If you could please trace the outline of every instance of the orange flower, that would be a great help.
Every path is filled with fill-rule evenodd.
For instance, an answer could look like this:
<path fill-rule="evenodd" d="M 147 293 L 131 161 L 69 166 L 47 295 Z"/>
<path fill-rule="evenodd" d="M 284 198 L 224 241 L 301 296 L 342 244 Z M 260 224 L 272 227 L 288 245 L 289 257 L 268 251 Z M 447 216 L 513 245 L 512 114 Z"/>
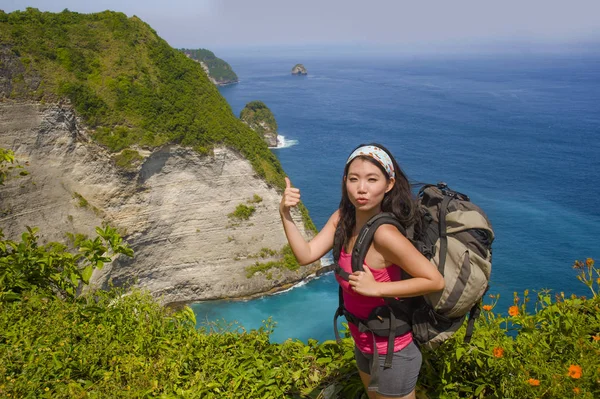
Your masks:
<path fill-rule="evenodd" d="M 530 378 L 528 381 L 528 383 L 532 386 L 538 386 L 540 385 L 540 381 L 536 379 Z"/>
<path fill-rule="evenodd" d="M 503 357 L 504 351 L 504 349 L 500 347 L 497 347 L 493 349 L 493 356 L 497 358 L 499 358 Z"/>
<path fill-rule="evenodd" d="M 600 341 L 600 335 L 596 335 L 592 337 L 594 341 Z"/>
<path fill-rule="evenodd" d="M 586 260 L 586 264 L 588 268 L 590 268 L 594 266 L 594 260 L 591 258 L 587 258 Z"/>
<path fill-rule="evenodd" d="M 575 394 L 579 394 L 581 391 L 582 390 L 578 387 L 575 387 L 574 386 L 573 391 Z"/>
<path fill-rule="evenodd" d="M 492 310 L 492 306 L 490 305 L 484 305 L 483 308 L 483 310 L 487 311 L 491 311 Z"/>
<path fill-rule="evenodd" d="M 519 314 L 519 310 L 517 306 L 511 306 L 508 312 L 510 316 L 517 316 Z"/>
<path fill-rule="evenodd" d="M 574 379 L 579 379 L 582 375 L 582 369 L 580 366 L 576 365 L 570 365 L 568 371 L 568 376 Z"/>

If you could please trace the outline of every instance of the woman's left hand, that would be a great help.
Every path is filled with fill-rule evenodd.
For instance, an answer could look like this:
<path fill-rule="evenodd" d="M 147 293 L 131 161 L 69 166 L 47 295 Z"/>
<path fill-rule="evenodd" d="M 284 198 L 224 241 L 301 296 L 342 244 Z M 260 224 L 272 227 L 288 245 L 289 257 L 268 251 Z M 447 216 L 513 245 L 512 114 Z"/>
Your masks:
<path fill-rule="evenodd" d="M 349 283 L 352 288 L 358 293 L 365 296 L 375 297 L 379 296 L 379 283 L 375 279 L 373 275 L 368 266 L 363 265 L 364 271 L 357 271 L 352 273 L 349 278 Z"/>

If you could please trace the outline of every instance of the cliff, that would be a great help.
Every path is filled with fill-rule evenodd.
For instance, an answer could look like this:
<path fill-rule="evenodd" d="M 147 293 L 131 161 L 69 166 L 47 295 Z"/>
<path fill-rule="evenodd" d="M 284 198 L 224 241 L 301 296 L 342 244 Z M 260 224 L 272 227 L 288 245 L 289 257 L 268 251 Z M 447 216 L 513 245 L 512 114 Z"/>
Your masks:
<path fill-rule="evenodd" d="M 0 146 L 14 151 L 17 159 L 27 165 L 28 176 L 9 181 L 0 191 L 0 227 L 8 239 L 15 239 L 28 226 L 39 226 L 43 241 L 64 241 L 64 233 L 92 234 L 95 226 L 107 223 L 117 228 L 136 252 L 133 260 L 118 259 L 93 277 L 96 284 L 103 286 L 111 281 L 118 285 L 134 282 L 169 302 L 247 296 L 276 289 L 301 280 L 315 268 L 297 268 L 283 250 L 286 240 L 279 222 L 278 208 L 284 173 L 278 160 L 259 135 L 239 120 L 198 63 L 171 47 L 140 19 L 109 11 L 89 15 L 72 12 L 49 13 L 30 8 L 8 14 L 0 10 Z M 304 208 L 296 216 L 300 226 L 315 230 Z M 250 218 L 236 217 L 241 206 Z"/>
<path fill-rule="evenodd" d="M 92 235 L 94 227 L 106 222 L 119 229 L 135 252 L 134 259 L 120 258 L 94 274 L 93 283 L 105 287 L 109 281 L 117 285 L 133 282 L 148 289 L 165 302 L 187 301 L 249 296 L 286 286 L 302 279 L 314 272 L 318 265 L 303 267 L 296 271 L 280 268 L 257 273 L 248 279 L 248 266 L 281 258 L 278 253 L 286 243 L 278 212 L 280 192 L 258 177 L 251 164 L 236 151 L 223 147 L 215 148 L 211 155 L 203 155 L 179 145 L 166 145 L 151 151 L 140 151 L 141 159 L 136 167 L 126 171 L 114 165 L 117 154 L 111 153 L 90 139 L 89 133 L 70 106 L 49 105 L 5 101 L 0 104 L 0 147 L 11 148 L 19 160 L 27 164 L 28 176 L 11 180 L 0 191 L 0 226 L 7 237 L 15 237 L 24 231 L 25 226 L 39 226 L 43 241 L 64 241 L 65 231 Z M 256 209 L 248 220 L 236 220 L 229 216 L 239 204 L 250 204 Z M 302 217 L 299 212 L 294 215 L 298 225 L 303 226 Z"/>
<path fill-rule="evenodd" d="M 261 135 L 269 146 L 270 147 L 277 147 L 278 142 L 277 139 L 278 133 L 277 135 L 278 125 L 272 112 L 262 101 L 251 101 L 244 107 L 240 113 L 240 119 L 255 131 Z"/>

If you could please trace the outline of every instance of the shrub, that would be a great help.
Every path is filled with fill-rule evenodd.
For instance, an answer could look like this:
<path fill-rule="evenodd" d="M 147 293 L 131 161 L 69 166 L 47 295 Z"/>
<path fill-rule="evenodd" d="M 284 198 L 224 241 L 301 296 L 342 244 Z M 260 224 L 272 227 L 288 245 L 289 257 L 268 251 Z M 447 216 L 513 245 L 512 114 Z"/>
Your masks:
<path fill-rule="evenodd" d="M 236 208 L 234 212 L 228 214 L 228 217 L 232 219 L 244 220 L 248 220 L 256 210 L 254 206 L 248 206 L 244 204 L 239 204 Z"/>
<path fill-rule="evenodd" d="M 125 149 L 120 153 L 114 156 L 116 165 L 126 170 L 133 170 L 144 158 L 140 155 L 138 151 L 130 149 Z"/>
<path fill-rule="evenodd" d="M 293 271 L 298 270 L 300 266 L 289 245 L 287 243 L 279 253 L 281 255 L 281 259 L 274 261 L 264 262 L 262 263 L 257 261 L 256 263 L 245 268 L 247 278 L 253 277 L 255 273 L 265 272 L 271 269 L 287 269 Z M 259 256 L 262 258 L 269 256 L 273 256 L 278 253 L 267 248 L 263 248 L 258 254 L 250 257 L 255 257 Z"/>
<path fill-rule="evenodd" d="M 471 343 L 463 343 L 464 330 L 454 339 L 449 340 L 435 351 L 425 354 L 421 382 L 431 396 L 449 398 L 528 398 L 532 397 L 555 398 L 577 397 L 590 398 L 600 397 L 600 369 L 598 361 L 600 353 L 600 299 L 597 295 L 600 275 L 591 258 L 584 262 L 576 262 L 575 267 L 579 272 L 578 278 L 590 288 L 592 295 L 589 299 L 573 296 L 567 298 L 563 293 L 553 296 L 549 290 L 543 290 L 537 293 L 533 305 L 527 289 L 520 298 L 515 292 L 513 303 L 505 315 L 494 312 L 498 296 L 492 296 L 492 303 L 484 305 L 483 317 L 479 319 Z"/>
<path fill-rule="evenodd" d="M 108 226 L 104 228 L 95 228 L 98 235 L 95 239 L 78 240 L 78 253 L 74 254 L 68 251 L 65 245 L 53 242 L 46 245 L 38 245 L 38 229 L 27 227 L 27 232 L 23 233 L 20 242 L 5 240 L 0 229 L 0 301 L 20 300 L 24 291 L 36 290 L 47 295 L 51 294 L 58 295 L 63 298 L 74 298 L 80 283 L 87 284 L 95 268 L 101 269 L 106 262 L 110 262 L 113 255 L 122 254 L 132 256 L 133 252 L 122 240 L 115 230 Z"/>

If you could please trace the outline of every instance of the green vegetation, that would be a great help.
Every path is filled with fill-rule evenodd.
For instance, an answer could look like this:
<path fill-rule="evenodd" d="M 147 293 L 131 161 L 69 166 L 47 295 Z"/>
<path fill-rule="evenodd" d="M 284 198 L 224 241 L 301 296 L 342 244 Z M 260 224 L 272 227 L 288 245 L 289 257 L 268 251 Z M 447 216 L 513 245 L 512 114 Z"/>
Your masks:
<path fill-rule="evenodd" d="M 78 206 L 82 208 L 88 208 L 89 204 L 89 202 L 80 194 L 76 192 L 73 193 L 73 198 L 78 200 Z"/>
<path fill-rule="evenodd" d="M 258 203 L 262 202 L 263 198 L 256 194 L 254 194 L 253 198 L 247 201 L 249 203 Z"/>
<path fill-rule="evenodd" d="M 298 270 L 300 266 L 289 245 L 287 243 L 279 253 L 283 257 L 276 261 L 271 261 L 262 263 L 257 261 L 252 265 L 246 267 L 246 277 L 249 278 L 253 277 L 256 273 L 268 271 L 272 269 L 285 269 L 293 271 Z M 258 255 L 262 258 L 275 255 L 278 253 L 264 247 Z M 257 257 L 256 256 L 250 256 L 248 257 Z"/>
<path fill-rule="evenodd" d="M 595 267 L 593 258 L 583 262 L 576 262 L 574 266 L 578 273 L 577 278 L 590 288 L 591 298 L 572 296 L 568 299 L 563 293 L 554 294 L 547 290 L 542 290 L 534 295 L 534 302 L 526 289 L 521 298 L 514 292 L 514 305 L 507 309 L 507 315 L 495 313 L 498 296 L 491 296 L 491 304 L 484 305 L 483 315 L 477 322 L 473 339 L 469 344 L 462 343 L 464 327 L 456 339 L 450 340 L 433 352 L 426 354 L 421 382 L 426 391 L 444 398 L 595 398 L 600 397 L 600 299 L 598 292 L 600 284 L 600 269 Z"/>
<path fill-rule="evenodd" d="M 147 293 L 114 289 L 76 296 L 76 289 L 87 281 L 93 269 L 101 266 L 117 253 L 132 256 L 131 251 L 109 227 L 97 230 L 98 236 L 92 240 L 79 236 L 79 251 L 71 253 L 61 244 L 38 245 L 37 229 L 27 229 L 20 242 L 5 240 L 0 234 L 0 397 L 41 397 L 64 398 L 82 397 L 281 398 L 322 398 L 324 388 L 330 386 L 343 398 L 353 398 L 363 390 L 355 368 L 352 339 L 345 337 L 340 345 L 332 341 L 303 343 L 292 339 L 278 345 L 269 341 L 275 325 L 270 319 L 258 330 L 247 331 L 234 325 L 209 324 L 197 330 L 193 312 L 188 306 L 177 312 L 162 306 Z M 592 399 L 600 394 L 600 372 L 598 361 L 600 350 L 600 271 L 591 259 L 574 263 L 578 277 L 591 291 L 591 298 L 557 295 L 544 291 L 537 293 L 535 303 L 531 304 L 528 290 L 519 298 L 516 294 L 507 316 L 496 312 L 497 295 L 484 305 L 484 315 L 478 319 L 472 342 L 462 343 L 465 328 L 435 351 L 425 353 L 418 390 L 433 398 L 555 398 L 578 397 Z"/>
<path fill-rule="evenodd" d="M 305 228 L 309 231 L 313 232 L 315 234 L 319 233 L 311 218 L 310 217 L 308 210 L 301 201 L 298 205 L 298 209 L 300 210 Z"/>
<path fill-rule="evenodd" d="M 4 185 L 4 182 L 13 177 L 15 173 L 19 170 L 18 176 L 24 176 L 29 173 L 20 165 L 15 161 L 14 154 L 12 151 L 0 148 L 0 186 Z"/>
<path fill-rule="evenodd" d="M 79 285 L 88 283 L 94 269 L 101 269 L 105 263 L 111 261 L 110 255 L 122 254 L 132 256 L 133 252 L 122 240 L 115 230 L 108 226 L 104 229 L 100 228 L 95 229 L 98 235 L 95 239 L 80 239 L 78 246 L 79 253 L 73 254 L 67 250 L 65 245 L 53 242 L 46 245 L 40 245 L 38 241 L 37 228 L 27 228 L 27 232 L 23 233 L 21 243 L 3 239 L 2 231 L 0 229 L 0 301 L 10 301 L 21 300 L 25 292 L 33 290 L 38 294 L 49 295 L 56 295 L 62 298 L 75 298 Z"/>
<path fill-rule="evenodd" d="M 265 258 L 274 256 L 279 254 L 279 252 L 275 250 L 268 248 L 264 247 L 257 253 L 248 255 L 247 258 Z"/>
<path fill-rule="evenodd" d="M 115 161 L 116 165 L 126 170 L 134 170 L 140 163 L 144 158 L 140 155 L 138 151 L 130 149 L 125 149 L 114 156 Z"/>
<path fill-rule="evenodd" d="M 240 119 L 244 121 L 254 130 L 262 135 L 268 130 L 271 132 L 277 132 L 278 127 L 274 116 L 270 109 L 261 101 L 256 100 L 250 102 L 244 107 L 240 113 Z"/>
<path fill-rule="evenodd" d="M 244 204 L 239 204 L 236 208 L 234 212 L 228 214 L 228 217 L 232 219 L 243 220 L 248 220 L 256 210 L 254 206 L 248 206 Z"/>
<path fill-rule="evenodd" d="M 226 101 L 207 78 L 200 65 L 171 47 L 146 24 L 136 17 L 129 18 L 121 13 L 107 11 L 93 14 L 81 14 L 66 10 L 60 13 L 47 13 L 29 7 L 26 11 L 0 12 L 0 61 L 12 67 L 6 68 L 5 77 L 12 90 L 11 98 L 19 100 L 34 100 L 52 103 L 66 97 L 93 131 L 93 137 L 111 150 L 116 152 L 134 145 L 144 148 L 152 148 L 168 143 L 177 143 L 207 154 L 214 146 L 223 145 L 235 149 L 251 162 L 258 175 L 277 187 L 284 188 L 283 174 L 279 162 L 260 137 L 235 117 Z"/>
<path fill-rule="evenodd" d="M 221 59 L 216 57 L 214 53 L 206 49 L 180 49 L 184 54 L 188 55 L 191 59 L 205 63 L 209 70 L 210 76 L 217 81 L 218 84 L 226 84 L 238 82 L 238 78 L 237 76 L 228 63 Z"/>

